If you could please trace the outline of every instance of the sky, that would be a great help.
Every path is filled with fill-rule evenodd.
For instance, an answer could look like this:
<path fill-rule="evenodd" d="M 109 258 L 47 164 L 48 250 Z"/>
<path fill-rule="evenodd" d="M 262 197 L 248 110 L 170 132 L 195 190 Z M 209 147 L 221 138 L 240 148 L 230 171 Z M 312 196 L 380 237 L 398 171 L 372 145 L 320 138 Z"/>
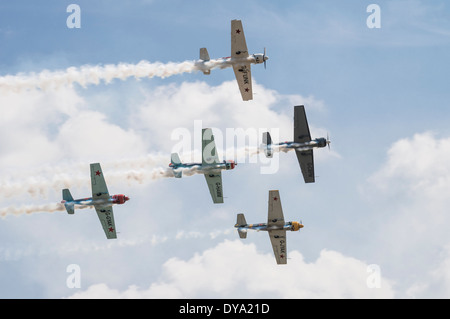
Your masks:
<path fill-rule="evenodd" d="M 446 1 L 240 1 L 41 1 L 22 0 L 0 3 L 0 298 L 308 298 L 394 298 L 448 298 L 450 294 L 450 238 L 448 234 L 450 198 L 450 97 L 448 52 L 450 48 L 450 7 Z M 246 144 L 233 139 L 234 132 L 243 131 L 259 137 L 268 129 L 274 140 L 285 141 L 293 139 L 293 106 L 304 105 L 313 138 L 330 136 L 331 148 L 314 150 L 316 183 L 305 185 L 294 152 L 275 153 L 273 160 L 245 151 Z M 207 47 L 211 58 L 230 56 L 230 20 L 241 19 L 250 53 L 268 52 L 267 67 L 252 65 L 254 100 L 242 102 L 232 69 L 215 69 L 208 76 L 194 70 L 180 71 L 180 64 L 198 59 L 200 47 Z M 220 158 L 238 160 L 236 169 L 223 172 L 224 204 L 213 204 L 204 178 L 197 174 L 177 179 L 165 175 L 172 151 L 178 151 L 183 161 L 199 160 L 199 132 L 206 127 L 213 128 Z M 90 196 L 89 163 L 101 163 L 110 194 L 125 194 L 131 198 L 126 204 L 113 206 L 118 238 L 107 241 L 94 209 L 78 209 L 73 216 L 56 209 L 63 188 L 69 188 L 76 199 Z M 305 227 L 300 232 L 287 232 L 288 265 L 276 265 L 267 232 L 249 232 L 246 239 L 240 239 L 234 226 L 237 213 L 244 213 L 249 224 L 267 222 L 268 191 L 279 189 L 285 220 L 301 220 Z M 79 5 L 79 27 L 71 27 L 71 4 Z M 84 70 L 82 82 L 73 80 Z M 375 12 L 367 9 L 372 3 L 377 5 Z M 375 20 L 379 27 L 370 27 Z"/>

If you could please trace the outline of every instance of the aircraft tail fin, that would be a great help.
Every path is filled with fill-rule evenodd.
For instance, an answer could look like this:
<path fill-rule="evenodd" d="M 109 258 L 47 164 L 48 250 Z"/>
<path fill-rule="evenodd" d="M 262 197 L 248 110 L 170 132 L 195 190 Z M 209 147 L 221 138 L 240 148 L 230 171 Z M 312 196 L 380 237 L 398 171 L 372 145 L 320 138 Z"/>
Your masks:
<path fill-rule="evenodd" d="M 176 170 L 177 166 L 181 164 L 181 161 L 179 157 L 178 153 L 172 153 L 171 156 L 171 165 L 174 169 L 173 171 L 175 178 L 181 178 L 182 176 L 182 171 L 180 170 L 181 171 Z"/>
<path fill-rule="evenodd" d="M 240 238 L 246 238 L 247 236 L 247 232 L 245 228 L 240 228 L 247 225 L 246 220 L 244 214 L 237 214 L 236 228 L 237 226 L 238 228 L 238 233 Z"/>
<path fill-rule="evenodd" d="M 210 61 L 210 57 L 208 52 L 206 48 L 200 48 L 200 59 L 204 61 Z M 211 70 L 207 69 L 209 70 L 203 70 L 203 72 L 205 75 L 209 75 L 211 72 Z"/>
<path fill-rule="evenodd" d="M 263 142 L 264 150 L 266 157 L 270 158 L 273 156 L 272 145 L 272 141 L 271 136 L 269 132 L 264 132 L 263 135 Z"/>
<path fill-rule="evenodd" d="M 62 192 L 63 202 L 68 214 L 74 214 L 74 204 L 70 202 L 73 202 L 73 198 L 69 190 L 70 189 L 63 189 Z M 70 203 L 67 203 L 68 202 Z"/>

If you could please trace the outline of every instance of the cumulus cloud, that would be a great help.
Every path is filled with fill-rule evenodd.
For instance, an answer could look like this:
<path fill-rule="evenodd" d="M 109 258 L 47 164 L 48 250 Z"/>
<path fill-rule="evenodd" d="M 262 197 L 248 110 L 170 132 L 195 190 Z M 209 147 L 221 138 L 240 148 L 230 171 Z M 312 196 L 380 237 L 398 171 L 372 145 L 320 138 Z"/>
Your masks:
<path fill-rule="evenodd" d="M 304 97 L 300 95 L 281 95 L 275 91 L 266 88 L 254 81 L 254 90 L 258 93 L 252 101 L 247 101 L 243 106 L 236 80 L 231 80 L 216 86 L 212 86 L 204 82 L 186 82 L 161 86 L 143 92 L 144 100 L 137 108 L 131 119 L 131 125 L 137 130 L 143 132 L 148 142 L 152 144 L 154 148 L 171 152 L 174 146 L 181 145 L 185 152 L 193 152 L 201 148 L 201 128 L 212 127 L 218 149 L 242 148 L 245 142 L 259 145 L 262 141 L 262 132 L 269 130 L 274 140 L 293 140 L 293 105 L 304 104 L 308 110 L 317 110 L 322 113 L 324 109 L 324 103 L 312 97 Z M 312 135 L 324 133 L 326 129 L 318 129 L 313 120 L 311 126 Z M 235 137 L 245 136 L 246 140 Z"/>
<path fill-rule="evenodd" d="M 429 131 L 406 138 L 400 139 L 391 146 L 387 154 L 386 162 L 382 164 L 381 168 L 370 177 L 362 192 L 373 205 L 374 212 L 370 218 L 373 222 L 372 228 L 376 230 L 373 236 L 381 250 L 379 257 L 395 275 L 402 287 L 404 296 L 412 297 L 435 296 L 437 291 L 444 292 L 450 291 L 447 271 L 443 271 L 448 263 L 448 248 L 450 244 L 447 226 L 450 222 L 448 211 L 450 204 L 450 171 L 449 165 L 450 157 L 450 137 L 438 137 Z"/>
<path fill-rule="evenodd" d="M 89 193 L 89 162 L 101 162 L 108 185 L 123 185 L 128 182 L 143 183 L 159 176 L 164 165 L 164 173 L 170 160 L 170 151 L 179 140 L 171 139 L 173 132 L 180 128 L 189 134 L 190 142 L 200 148 L 193 132 L 197 120 L 201 122 L 198 128 L 211 127 L 216 129 L 220 157 L 231 158 L 220 150 L 227 146 L 224 133 L 221 146 L 220 132 L 236 128 L 280 128 L 280 138 L 292 139 L 292 113 L 294 104 L 305 104 L 311 110 L 324 111 L 323 102 L 317 101 L 312 97 L 286 96 L 265 88 L 255 81 L 254 87 L 259 93 L 255 100 L 243 105 L 237 85 L 234 80 L 214 86 L 201 82 L 163 85 L 155 88 L 149 88 L 143 83 L 138 84 L 142 90 L 142 99 L 136 98 L 120 120 L 109 118 L 103 111 L 107 105 L 98 106 L 86 96 L 72 88 L 66 88 L 62 91 L 46 91 L 30 90 L 19 94 L 10 92 L 2 96 L 4 102 L 12 106 L 7 123 L 10 130 L 0 127 L 3 132 L 1 166 L 0 188 L 4 214 L 9 214 L 23 208 L 33 207 L 33 211 L 45 208 L 36 199 L 51 194 L 60 201 L 60 188 L 83 187 L 83 192 L 74 189 L 73 195 Z M 142 197 L 127 193 L 133 200 L 123 209 L 129 212 L 127 221 L 121 221 L 117 214 L 116 224 L 124 230 L 122 240 L 137 229 L 125 229 L 126 222 L 142 225 L 152 225 L 144 228 L 145 234 L 156 229 L 164 229 L 175 216 L 183 223 L 204 223 L 206 213 L 208 221 L 228 220 L 230 208 L 226 206 L 219 217 L 210 212 L 216 212 L 213 207 L 193 208 L 195 214 L 185 214 L 190 198 L 173 185 L 157 190 L 149 186 L 138 191 Z M 169 274 L 171 267 L 177 266 L 185 267 L 193 276 L 196 271 L 191 265 L 198 257 L 212 276 L 215 266 L 207 264 L 208 254 L 217 255 L 216 249 L 229 256 L 235 255 L 231 248 L 237 248 L 244 260 L 248 246 L 228 243 L 206 251 L 189 261 L 172 257 L 177 256 L 170 250 L 162 252 L 158 260 L 166 260 L 160 280 L 154 282 L 148 289 L 131 285 L 127 291 L 110 289 L 107 285 L 92 286 L 86 291 L 105 296 L 132 296 L 157 297 L 163 295 L 169 297 L 191 295 L 204 297 L 205 283 L 200 280 L 198 289 L 184 290 L 178 285 L 187 279 L 181 275 Z M 27 218 L 5 218 L 7 222 L 19 229 L 14 235 L 23 238 L 23 232 L 30 238 L 35 237 L 31 220 L 41 217 L 34 214 Z M 64 230 L 64 234 L 69 242 L 77 241 L 83 220 L 80 213 L 71 222 L 74 226 L 71 234 Z M 178 241 L 193 240 L 205 234 L 186 229 L 175 233 Z M 219 283 L 215 284 L 215 295 L 222 296 L 239 290 L 236 282 L 222 290 Z M 256 260 L 262 259 L 273 270 L 278 270 L 273 264 L 273 256 L 259 254 L 250 246 Z M 226 231 L 209 229 L 207 235 L 213 245 Z M 67 229 L 67 218 L 54 219 L 53 229 Z M 208 189 L 201 179 L 200 197 L 210 204 Z M 100 225 L 95 216 L 84 221 L 101 234 Z M 61 256 L 61 251 L 72 251 L 60 243 L 50 252 Z M 90 265 L 89 257 L 91 252 L 87 249 L 78 257 Z M 36 251 L 46 251 L 39 244 L 40 240 L 36 238 Z M 134 275 L 125 275 L 120 280 L 128 283 Z M 184 179 L 176 186 L 197 185 L 195 180 L 183 185 Z M 30 140 L 32 144 L 22 143 L 17 137 Z M 247 287 L 244 294 L 253 294 L 252 287 Z M 245 275 L 252 276 L 247 264 Z M 114 266 L 121 269 L 125 266 L 119 262 Z M 9 252 L 8 242 L 3 242 L 4 248 Z M 234 186 L 228 183 L 226 187 L 231 192 Z M 31 202 L 25 195 L 35 196 Z M 235 265 L 244 265 L 238 258 Z M 107 245 L 104 252 L 115 247 Z M 14 203 L 9 203 L 9 196 L 14 198 Z M 109 295 L 100 293 L 107 288 Z M 169 205 L 171 213 L 164 213 Z M 11 125 L 11 121 L 17 121 L 17 126 Z M 232 273 L 238 270 L 230 265 Z M 103 101 L 96 96 L 95 102 Z M 126 252 L 133 258 L 133 252 Z M 52 289 L 52 283 L 45 283 Z M 127 247 L 133 246 L 129 241 Z M 293 250 L 292 257 L 297 255 Z"/>
<path fill-rule="evenodd" d="M 412 197 L 425 192 L 429 195 L 438 191 L 443 191 L 450 186 L 450 166 L 446 164 L 450 158 L 450 138 L 437 138 L 431 131 L 419 134 L 415 134 L 412 138 L 405 138 L 398 141 L 393 144 L 388 151 L 387 162 L 380 170 L 371 176 L 370 182 L 382 191 L 389 192 L 396 192 L 407 191 Z M 389 179 L 389 183 L 385 182 Z"/>
<path fill-rule="evenodd" d="M 230 241 L 226 240 L 214 247 L 195 255 L 187 261 L 175 257 L 168 260 L 163 266 L 163 273 L 160 279 L 148 288 L 144 288 L 133 285 L 122 291 L 110 288 L 105 284 L 96 284 L 89 287 L 84 291 L 76 293 L 70 298 L 224 298 L 232 296 L 237 298 L 392 298 L 395 294 L 392 281 L 381 277 L 379 287 L 374 287 L 368 284 L 370 273 L 369 265 L 357 259 L 345 256 L 335 251 L 323 250 L 315 262 L 306 262 L 300 252 L 296 251 L 290 252 L 290 259 L 287 265 L 280 266 L 275 263 L 273 255 L 259 253 L 254 244 L 246 244 L 238 240 Z"/>
<path fill-rule="evenodd" d="M 72 89 L 65 89 L 60 91 L 42 92 L 34 90 L 19 94 L 15 93 L 1 94 L 0 99 L 0 104 L 8 106 L 5 111 L 0 122 L 0 143 L 3 153 L 0 159 L 0 167 L 16 167 L 21 168 L 38 167 L 50 163 L 71 161 L 90 158 L 105 158 L 109 156 L 114 156 L 121 150 L 130 156 L 133 154 L 140 155 L 142 151 L 146 149 L 139 137 L 131 128 L 125 128 L 109 123 L 103 114 L 90 110 L 86 101 Z"/>
<path fill-rule="evenodd" d="M 19 94 L 10 92 L 0 97 L 0 103 L 9 106 L 0 122 L 0 141 L 3 153 L 0 159 L 0 167 L 17 167 L 14 171 L 4 171 L 0 183 L 1 196 L 8 198 L 26 193 L 35 196 L 47 195 L 49 191 L 74 185 L 79 186 L 87 181 L 86 166 L 89 162 L 101 162 L 112 167 L 123 178 L 115 179 L 108 173 L 110 181 L 137 181 L 142 182 L 170 175 L 166 168 L 172 151 L 180 151 L 180 157 L 185 161 L 199 161 L 201 145 L 201 128 L 213 127 L 220 158 L 256 162 L 251 157 L 258 154 L 263 132 L 272 128 L 272 138 L 292 139 L 292 108 L 294 104 L 306 104 L 308 109 L 324 110 L 324 104 L 311 97 L 305 98 L 299 95 L 282 96 L 275 91 L 266 89 L 255 82 L 255 90 L 260 93 L 255 101 L 250 101 L 243 106 L 237 85 L 234 80 L 214 86 L 199 82 L 165 85 L 143 91 L 143 99 L 129 112 L 125 112 L 119 124 L 114 124 L 104 113 L 97 111 L 91 101 L 72 88 L 46 92 L 31 90 Z M 259 161 L 274 162 L 261 154 Z M 147 158 L 152 158 L 151 164 Z"/>

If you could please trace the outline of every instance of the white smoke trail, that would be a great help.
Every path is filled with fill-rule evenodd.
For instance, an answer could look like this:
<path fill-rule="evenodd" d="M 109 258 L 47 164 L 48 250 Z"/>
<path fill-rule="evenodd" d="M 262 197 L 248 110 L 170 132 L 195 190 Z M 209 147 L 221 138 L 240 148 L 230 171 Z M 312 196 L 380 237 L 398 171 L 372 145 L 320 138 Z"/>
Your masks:
<path fill-rule="evenodd" d="M 25 214 L 42 213 L 44 212 L 51 213 L 59 211 L 64 211 L 66 210 L 63 204 L 59 203 L 50 203 L 52 204 L 33 205 L 11 206 L 4 208 L 0 209 L 0 217 L 4 218 L 8 215 L 20 215 Z M 77 206 L 77 209 L 89 208 L 91 206 Z"/>
<path fill-rule="evenodd" d="M 25 180 L 13 182 L 0 181 L 0 198 L 9 198 L 22 196 L 25 193 L 34 198 L 41 197 L 47 197 L 50 191 L 61 193 L 62 189 L 67 188 L 81 188 L 90 187 L 90 175 L 88 171 L 84 176 L 66 174 L 57 174 L 50 178 L 40 177 L 31 177 Z M 142 184 L 164 178 L 169 178 L 174 177 L 173 169 L 169 168 L 158 167 L 151 169 L 132 170 L 122 171 L 114 171 L 105 173 L 105 179 L 108 185 L 114 185 L 127 183 L 130 184 L 137 183 Z M 184 176 L 190 176 L 201 173 L 196 166 L 189 168 L 181 168 Z"/>
<path fill-rule="evenodd" d="M 14 75 L 7 75 L 0 77 L 0 91 L 11 91 L 18 92 L 37 88 L 42 90 L 55 89 L 65 86 L 70 86 L 76 83 L 84 88 L 90 85 L 97 85 L 101 83 L 109 84 L 115 79 L 125 80 L 131 76 L 137 79 L 157 77 L 164 78 L 177 74 L 188 73 L 205 69 L 213 69 L 219 67 L 224 67 L 222 60 L 213 60 L 203 63 L 196 61 L 188 61 L 176 63 L 171 62 L 167 63 L 156 62 L 152 63 L 144 60 L 136 64 L 120 63 L 116 65 L 112 64 L 101 66 L 100 65 L 94 66 L 85 65 L 78 68 L 74 67 L 70 67 L 65 70 L 61 70 L 53 71 L 45 70 L 39 73 L 31 73 L 27 74 L 21 73 Z"/>
<path fill-rule="evenodd" d="M 0 209 L 0 216 L 2 217 L 6 217 L 4 216 L 13 214 L 11 215 L 31 214 L 37 212 L 48 212 L 50 213 L 58 211 L 64 211 L 65 209 L 64 205 L 59 203 L 54 204 L 32 205 L 13 206 L 8 207 Z"/>
<path fill-rule="evenodd" d="M 14 172 L 14 176 L 9 177 L 5 176 L 0 181 L 0 198 L 10 198 L 27 194 L 33 197 L 45 197 L 52 191 L 57 191 L 59 194 L 63 188 L 75 188 L 90 187 L 90 180 L 89 163 L 68 163 L 70 164 L 50 165 L 33 170 L 26 171 Z M 120 160 L 101 163 L 108 184 L 112 184 L 118 182 L 126 182 L 131 183 L 135 181 L 142 183 L 148 180 L 155 180 L 159 178 L 170 176 L 170 172 L 168 173 L 161 167 L 162 163 L 167 161 L 167 157 L 154 154 L 137 158 Z"/>
<path fill-rule="evenodd" d="M 18 173 L 12 178 L 4 177 L 0 182 L 0 198 L 10 198 L 17 197 L 27 194 L 33 198 L 46 197 L 52 192 L 60 193 L 63 188 L 86 188 L 90 187 L 90 181 L 89 164 L 85 163 L 73 163 L 59 166 L 50 166 L 44 167 L 38 170 Z M 166 155 L 150 155 L 132 159 L 126 159 L 101 163 L 107 184 L 112 185 L 122 184 L 127 183 L 129 186 L 136 183 L 143 184 L 165 178 L 174 178 L 173 170 L 165 164 L 168 160 Z M 261 153 L 261 148 L 253 147 L 247 147 L 243 148 L 225 151 L 222 153 L 227 155 L 232 154 L 233 158 L 245 159 Z M 197 174 L 203 174 L 199 166 L 193 166 L 188 168 L 180 168 L 183 176 L 191 176 Z M 277 152 L 278 148 L 274 147 L 272 151 Z M 187 154 L 186 158 L 192 157 Z"/>
<path fill-rule="evenodd" d="M 24 180 L 11 182 L 12 181 L 0 181 L 0 194 L 1 198 L 9 198 L 23 195 L 25 193 L 33 197 L 46 197 L 52 190 L 60 193 L 63 188 L 75 188 L 90 187 L 90 174 L 88 171 L 83 175 L 66 173 L 56 174 L 51 177 L 46 176 L 36 177 L 30 177 Z M 161 178 L 174 177 L 172 170 L 163 168 L 156 168 L 145 170 L 135 170 L 119 171 L 105 172 L 105 178 L 108 185 L 112 185 L 126 182 L 130 184 L 134 182 L 143 183 L 156 180 Z"/>

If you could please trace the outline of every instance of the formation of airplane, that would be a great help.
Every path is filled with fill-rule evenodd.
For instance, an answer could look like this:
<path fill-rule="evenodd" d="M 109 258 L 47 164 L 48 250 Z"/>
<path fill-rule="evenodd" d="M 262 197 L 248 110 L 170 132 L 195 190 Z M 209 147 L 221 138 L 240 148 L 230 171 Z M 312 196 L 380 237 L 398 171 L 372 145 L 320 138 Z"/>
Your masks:
<path fill-rule="evenodd" d="M 191 168 L 195 167 L 197 171 L 203 173 L 205 177 L 212 199 L 215 204 L 224 202 L 223 197 L 223 191 L 221 171 L 234 169 L 237 164 L 232 160 L 225 161 L 221 162 L 218 157 L 214 138 L 211 128 L 202 129 L 202 163 L 182 163 L 177 153 L 171 153 L 171 162 L 168 166 L 172 168 L 176 178 L 181 178 L 182 176 L 183 168 Z"/>
<path fill-rule="evenodd" d="M 101 167 L 99 163 L 90 164 L 91 179 L 92 197 L 79 199 L 74 200 L 69 190 L 70 189 L 62 189 L 62 195 L 63 199 L 61 202 L 65 207 L 68 214 L 74 214 L 75 210 L 75 205 L 86 206 L 94 206 L 104 231 L 107 239 L 113 239 L 117 238 L 116 230 L 112 206 L 116 204 L 124 204 L 130 198 L 122 194 L 111 196 L 108 191 Z"/>
<path fill-rule="evenodd" d="M 280 194 L 278 190 L 269 190 L 268 213 L 268 218 L 267 223 L 253 224 L 247 224 L 244 214 L 238 214 L 235 226 L 237 229 L 239 235 L 243 240 L 247 235 L 247 230 L 252 229 L 258 231 L 267 231 L 269 235 L 271 243 L 277 264 L 287 264 L 287 242 L 286 231 L 298 231 L 304 227 L 302 223 L 294 221 L 285 222 L 281 204 Z"/>
<path fill-rule="evenodd" d="M 233 68 L 243 101 L 253 100 L 251 69 L 251 64 L 259 64 L 263 63 L 266 67 L 266 61 L 269 59 L 264 48 L 264 53 L 252 54 L 248 53 L 247 45 L 241 20 L 231 20 L 231 56 L 222 58 L 221 59 L 211 60 L 208 52 L 206 48 L 200 48 L 200 59 L 196 63 L 196 67 L 201 70 L 204 74 L 208 75 L 211 73 L 211 69 L 216 68 L 224 69 L 229 67 Z"/>
<path fill-rule="evenodd" d="M 200 60 L 196 62 L 197 67 L 205 74 L 210 74 L 211 69 L 232 67 L 243 99 L 247 101 L 253 99 L 251 71 L 251 64 L 267 63 L 268 58 L 265 53 L 249 55 L 241 20 L 231 20 L 231 56 L 216 60 L 210 60 L 207 48 L 200 48 Z M 110 195 L 99 163 L 90 163 L 92 197 L 74 200 L 68 188 L 62 190 L 63 203 L 68 214 L 74 214 L 76 206 L 91 206 L 95 208 L 107 239 L 117 238 L 112 205 L 126 203 L 130 198 L 122 194 L 116 195 Z M 265 156 L 273 157 L 273 146 L 278 147 L 283 150 L 294 149 L 296 153 L 305 183 L 315 183 L 313 151 L 316 148 L 322 148 L 330 145 L 329 137 L 312 139 L 309 129 L 304 106 L 300 105 L 294 107 L 294 141 L 273 144 L 269 131 L 262 134 Z M 244 214 L 237 214 L 236 227 L 240 238 L 247 238 L 247 230 L 267 231 L 270 239 L 277 264 L 287 264 L 287 231 L 298 231 L 305 226 L 300 222 L 293 221 L 285 222 L 279 191 L 270 189 L 269 194 L 267 223 L 253 224 L 247 224 Z M 177 153 L 172 153 L 170 166 L 176 178 L 182 178 L 183 170 L 193 168 L 204 175 L 214 204 L 224 203 L 221 171 L 234 169 L 237 164 L 232 160 L 219 160 L 211 128 L 204 128 L 202 132 L 202 163 L 182 163 Z"/>
<path fill-rule="evenodd" d="M 314 165 L 313 150 L 316 148 L 322 148 L 330 145 L 329 138 L 317 138 L 312 141 L 305 110 L 304 105 L 294 106 L 294 141 L 275 144 L 272 143 L 272 140 L 269 132 L 263 133 L 263 144 L 266 157 L 273 157 L 273 145 L 274 145 L 287 149 L 294 149 L 300 166 L 305 183 L 315 183 Z"/>

